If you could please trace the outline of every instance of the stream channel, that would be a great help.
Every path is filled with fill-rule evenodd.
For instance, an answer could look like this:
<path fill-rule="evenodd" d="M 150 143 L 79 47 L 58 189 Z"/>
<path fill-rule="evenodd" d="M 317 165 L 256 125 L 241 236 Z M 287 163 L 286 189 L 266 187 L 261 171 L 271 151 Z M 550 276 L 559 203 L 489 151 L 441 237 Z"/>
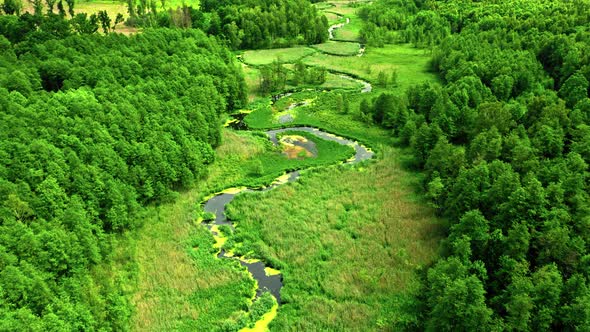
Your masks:
<path fill-rule="evenodd" d="M 221 226 L 226 225 L 233 231 L 235 230 L 231 220 L 228 220 L 225 214 L 226 207 L 234 198 L 238 194 L 243 192 L 266 191 L 273 189 L 280 185 L 297 180 L 300 175 L 300 171 L 292 171 L 280 177 L 284 181 L 279 181 L 279 179 L 269 186 L 262 189 L 245 189 L 218 194 L 207 200 L 204 204 L 203 211 L 215 214 L 215 219 L 210 223 L 204 224 L 217 236 L 218 234 L 212 228 L 213 225 Z M 260 296 L 264 291 L 270 292 L 276 299 L 278 304 L 281 304 L 280 291 L 282 284 L 282 274 L 267 273 L 265 264 L 261 261 L 254 261 L 238 257 L 229 256 L 222 248 L 218 256 L 220 258 L 231 258 L 238 259 L 241 265 L 247 268 L 257 282 L 258 286 L 256 293 L 256 297 Z M 374 154 L 371 150 L 357 142 L 325 132 L 316 128 L 308 127 L 291 127 L 267 131 L 266 133 L 273 144 L 278 145 L 278 141 L 277 134 L 291 130 L 307 132 L 323 139 L 336 142 L 343 145 L 349 145 L 355 149 L 355 155 L 345 163 L 353 164 L 373 158 Z"/>
<path fill-rule="evenodd" d="M 225 214 L 226 206 L 239 194 L 245 192 L 261 192 L 271 190 L 281 185 L 295 181 L 300 177 L 300 171 L 292 171 L 278 178 L 269 186 L 262 188 L 229 188 L 205 201 L 203 208 L 204 212 L 215 214 L 215 219 L 208 223 L 203 223 L 215 236 L 219 236 L 217 228 L 224 225 L 235 231 L 235 227 Z M 264 262 L 235 256 L 221 249 L 216 257 L 221 258 L 236 259 L 245 267 L 257 283 L 256 299 L 264 292 L 270 292 L 275 298 L 278 304 L 281 304 L 280 291 L 282 287 L 282 273 L 266 266 Z M 332 134 L 316 128 L 303 126 L 295 126 L 291 127 L 265 131 L 268 137 L 275 146 L 279 145 L 277 134 L 289 131 L 301 131 L 309 133 L 326 140 L 353 147 L 355 151 L 355 155 L 344 163 L 349 164 L 355 164 L 373 158 L 374 154 L 371 150 L 358 142 Z M 239 130 L 248 130 L 242 119 L 248 114 L 237 114 L 230 122 L 232 128 Z M 357 81 L 362 84 L 361 93 L 371 92 L 372 88 L 370 83 L 341 73 L 341 78 Z M 330 39 L 334 38 L 332 32 L 350 22 L 348 17 L 345 22 L 330 27 L 329 31 Z M 291 91 L 272 97 L 273 103 L 282 98 L 290 96 Z M 291 109 L 302 106 L 307 106 L 307 103 L 295 103 L 288 107 Z M 364 47 L 359 54 L 360 57 L 364 52 Z"/>

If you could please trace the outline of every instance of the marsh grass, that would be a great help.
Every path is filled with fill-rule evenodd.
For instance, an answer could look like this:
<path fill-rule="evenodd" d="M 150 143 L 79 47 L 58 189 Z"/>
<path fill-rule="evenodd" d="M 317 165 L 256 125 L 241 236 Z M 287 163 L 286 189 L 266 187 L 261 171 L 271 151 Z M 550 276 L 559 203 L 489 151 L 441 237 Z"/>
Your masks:
<path fill-rule="evenodd" d="M 355 153 L 351 147 L 341 145 L 335 142 L 324 140 L 310 133 L 297 131 L 288 131 L 280 135 L 295 135 L 302 136 L 314 142 L 318 152 L 317 157 L 298 159 L 291 159 L 282 153 L 281 147 L 275 147 L 269 142 L 264 133 L 226 132 L 225 137 L 234 141 L 227 145 L 231 149 L 244 149 L 235 146 L 243 146 L 243 142 L 247 140 L 254 143 L 250 148 L 239 151 L 218 151 L 218 159 L 215 163 L 207 183 L 208 191 L 216 192 L 229 187 L 238 187 L 243 186 L 254 188 L 267 185 L 287 171 L 333 164 L 351 157 Z M 258 168 L 262 165 L 262 173 Z"/>
<path fill-rule="evenodd" d="M 195 202 L 199 194 L 198 190 L 192 190 L 180 194 L 175 203 L 149 208 L 144 225 L 136 241 L 136 258 L 139 269 L 135 295 L 132 300 L 136 312 L 133 321 L 133 329 L 137 331 L 160 331 L 165 330 L 192 331 L 196 327 L 213 330 L 219 322 L 228 317 L 238 309 L 245 310 L 249 304 L 249 299 L 252 295 L 253 281 L 237 262 L 229 260 L 219 260 L 214 257 L 213 239 L 207 229 L 195 224 Z"/>
<path fill-rule="evenodd" d="M 323 11 L 324 14 L 328 20 L 328 24 L 331 25 L 336 24 L 342 21 L 343 20 L 341 16 L 337 15 L 336 13 L 332 13 L 327 11 Z M 329 8 L 331 7 L 326 7 Z"/>
<path fill-rule="evenodd" d="M 281 167 L 293 167 L 301 161 L 294 161 L 289 165 L 288 159 L 270 147 L 267 139 L 261 135 L 224 130 L 223 142 L 217 149 L 217 158 L 206 181 L 197 188 L 180 193 L 175 202 L 148 208 L 141 229 L 133 239 L 121 240 L 116 247 L 120 257 L 134 256 L 137 266 L 137 277 L 125 280 L 125 288 L 135 294 L 132 299 L 135 310 L 131 327 L 137 331 L 161 331 L 165 330 L 186 331 L 215 331 L 226 321 L 238 319 L 239 312 L 248 310 L 255 289 L 254 282 L 237 261 L 215 258 L 214 240 L 209 231 L 195 222 L 201 210 L 197 204 L 203 196 L 215 188 L 248 181 L 251 176 L 248 165 L 260 160 L 265 160 L 264 174 L 274 179 L 275 172 L 282 172 Z M 318 141 L 318 150 L 325 152 L 323 162 L 328 162 L 331 155 L 322 143 Z M 274 166 L 270 165 L 271 154 L 287 161 Z M 346 158 L 350 152 L 349 148 L 339 146 L 334 153 L 349 153 L 341 157 Z"/>
<path fill-rule="evenodd" d="M 264 193 L 250 193 L 238 196 L 228 207 L 228 215 L 238 224 L 232 243 L 242 243 L 240 250 L 250 250 L 283 271 L 284 285 L 281 295 L 284 302 L 271 326 L 272 331 L 319 330 L 346 330 L 365 331 L 378 330 L 379 326 L 390 324 L 392 319 L 400 313 L 403 301 L 416 287 L 416 271 L 433 261 L 436 256 L 438 242 L 442 237 L 440 223 L 429 208 L 413 193 L 420 180 L 418 175 L 404 171 L 397 156 L 399 151 L 386 146 L 383 150 L 382 159 L 359 168 L 341 166 L 305 172 L 298 181 Z"/>
<path fill-rule="evenodd" d="M 367 97 L 362 94 L 345 91 L 324 92 L 326 93 L 306 92 L 299 92 L 278 101 L 275 105 L 271 106 L 268 98 L 259 100 L 250 106 L 254 111 L 245 117 L 244 121 L 252 129 L 287 127 L 296 126 L 310 126 L 320 128 L 341 136 L 354 139 L 374 149 L 382 145 L 391 144 L 391 135 L 385 130 L 358 120 L 357 113 L 361 99 Z M 294 118 L 293 122 L 286 124 L 279 123 L 277 119 L 277 113 L 281 111 L 288 105 L 303 100 L 312 100 L 309 106 L 295 108 L 291 113 Z M 337 95 L 345 96 L 349 103 L 349 112 L 345 113 L 344 110 L 338 110 Z"/>
<path fill-rule="evenodd" d="M 243 56 L 244 63 L 255 66 L 266 65 L 271 63 L 276 60 L 282 63 L 293 63 L 316 52 L 318 52 L 312 48 L 303 46 L 295 46 L 297 47 L 259 50 L 253 50 L 245 51 L 242 56 Z"/>
<path fill-rule="evenodd" d="M 319 87 L 332 90 L 334 89 L 347 89 L 356 91 L 360 91 L 363 85 L 356 81 L 348 79 L 342 77 L 338 74 L 328 73 L 325 82 Z"/>
<path fill-rule="evenodd" d="M 361 19 L 354 14 L 350 14 L 345 16 L 350 18 L 350 23 L 346 24 L 341 28 L 334 30 L 334 40 L 339 41 L 360 41 L 360 30 L 362 27 L 362 23 Z"/>
<path fill-rule="evenodd" d="M 438 81 L 437 76 L 429 71 L 429 66 L 430 54 L 426 51 L 421 49 L 417 49 L 408 44 L 401 45 L 387 45 L 383 48 L 367 48 L 363 57 L 342 57 L 320 53 L 316 53 L 302 60 L 305 64 L 323 67 L 329 70 L 352 74 L 353 75 L 372 82 L 376 82 L 380 71 L 384 71 L 389 76 L 393 71 L 397 71 L 397 77 L 398 85 L 396 90 L 403 91 L 411 85 L 420 83 L 426 81 Z"/>
<path fill-rule="evenodd" d="M 328 41 L 328 42 L 320 44 L 314 45 L 312 47 L 326 54 L 341 56 L 353 56 L 358 54 L 360 47 L 358 43 Z"/>

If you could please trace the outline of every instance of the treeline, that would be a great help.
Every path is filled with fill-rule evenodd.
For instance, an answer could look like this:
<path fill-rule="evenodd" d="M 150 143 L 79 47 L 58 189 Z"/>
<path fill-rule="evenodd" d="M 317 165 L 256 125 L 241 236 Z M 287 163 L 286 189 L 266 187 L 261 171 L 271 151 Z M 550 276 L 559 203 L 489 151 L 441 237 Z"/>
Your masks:
<path fill-rule="evenodd" d="M 297 61 L 294 65 L 292 70 L 285 68 L 283 64 L 277 60 L 274 60 L 271 64 L 260 66 L 260 73 L 259 92 L 263 94 L 281 92 L 288 85 L 295 87 L 308 85 L 309 86 L 315 86 L 322 85 L 327 80 L 327 71 L 324 67 L 307 66 L 300 61 Z"/>
<path fill-rule="evenodd" d="M 228 0 L 223 1 L 211 0 L 201 1 L 200 8 L 184 5 L 179 8 L 160 11 L 154 0 L 142 0 L 138 2 L 129 0 L 127 4 L 130 16 L 125 24 L 133 26 L 154 27 L 152 26 L 191 28 L 203 30 L 209 34 L 223 38 L 231 49 L 254 49 L 288 47 L 301 44 L 314 44 L 321 43 L 327 40 L 328 23 L 326 17 L 320 14 L 308 0 L 273 0 L 269 1 L 253 0 L 246 1 Z"/>
<path fill-rule="evenodd" d="M 96 14 L 74 13 L 75 1 L 71 0 L 44 0 L 32 0 L 33 13 L 22 13 L 23 7 L 23 0 L 5 0 L 0 10 L 9 15 L 20 15 L 28 23 L 38 25 L 42 23 L 46 25 L 68 24 L 71 29 L 79 33 L 93 33 L 99 30 L 105 33 L 115 31 L 120 22 L 132 27 L 153 28 L 161 27 L 168 28 L 198 29 L 224 40 L 227 46 L 233 49 L 253 49 L 289 47 L 302 44 L 317 44 L 327 41 L 328 20 L 308 0 L 252 0 L 246 1 L 228 0 L 224 1 L 210 0 L 203 0 L 199 8 L 186 5 L 165 10 L 165 1 L 145 0 L 126 0 L 128 17 L 125 21 L 121 12 L 111 18 L 105 9 Z M 43 18 L 44 15 L 54 18 L 51 22 Z M 52 29 L 59 28 L 66 29 L 66 26 L 57 27 L 52 25 Z"/>
<path fill-rule="evenodd" d="M 215 0 L 202 0 L 200 9 L 209 16 L 210 25 L 207 31 L 214 35 L 223 35 L 234 49 L 250 49 L 288 47 L 298 44 L 317 44 L 326 41 L 328 37 L 328 22 L 326 17 L 322 15 L 306 0 L 225 0 L 221 1 Z"/>
<path fill-rule="evenodd" d="M 120 281 L 94 267 L 113 265 L 110 243 L 115 234 L 136 227 L 142 204 L 167 200 L 174 196 L 173 190 L 190 185 L 206 174 L 206 165 L 214 160 L 213 149 L 220 141 L 220 114 L 231 108 L 242 106 L 245 98 L 242 74 L 231 53 L 214 39 L 196 30 L 147 30 L 133 37 L 111 34 L 106 36 L 72 34 L 68 21 L 50 16 L 38 16 L 39 24 L 30 21 L 30 17 L 0 16 L 0 331 L 19 331 L 128 330 L 132 308 Z"/>
<path fill-rule="evenodd" d="M 590 207 L 588 166 L 590 162 L 590 3 L 581 1 L 547 1 L 497 1 L 493 4 L 453 1 L 433 1 L 426 4 L 377 0 L 375 9 L 394 2 L 404 7 L 409 16 L 392 23 L 378 23 L 381 28 L 402 30 L 399 34 L 418 45 L 434 46 L 432 65 L 443 81 L 442 85 L 429 83 L 409 89 L 405 96 L 383 94 L 373 101 L 365 103 L 363 111 L 372 115 L 374 121 L 391 128 L 399 138 L 402 145 L 412 147 L 416 166 L 426 171 L 424 186 L 433 206 L 450 222 L 444 257 L 426 271 L 420 297 L 408 305 L 411 314 L 404 319 L 397 319 L 398 328 L 444 331 L 458 330 L 559 331 L 585 331 L 590 329 Z M 391 11 L 379 16 L 374 8 L 365 12 L 373 23 L 390 19 Z"/>

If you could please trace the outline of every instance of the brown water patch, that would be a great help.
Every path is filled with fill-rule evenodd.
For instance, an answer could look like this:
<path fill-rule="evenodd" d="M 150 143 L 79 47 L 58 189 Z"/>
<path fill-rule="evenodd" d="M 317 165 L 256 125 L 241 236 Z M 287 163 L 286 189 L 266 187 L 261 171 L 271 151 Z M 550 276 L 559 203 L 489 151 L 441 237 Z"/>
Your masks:
<path fill-rule="evenodd" d="M 280 138 L 280 142 L 283 149 L 283 153 L 290 159 L 300 159 L 315 156 L 313 152 L 309 150 L 313 147 L 315 147 L 315 143 L 302 136 L 296 135 L 286 135 Z"/>
<path fill-rule="evenodd" d="M 285 146 L 283 149 L 283 153 L 290 159 L 298 159 L 308 157 L 312 157 L 313 155 L 311 152 L 300 146 Z"/>

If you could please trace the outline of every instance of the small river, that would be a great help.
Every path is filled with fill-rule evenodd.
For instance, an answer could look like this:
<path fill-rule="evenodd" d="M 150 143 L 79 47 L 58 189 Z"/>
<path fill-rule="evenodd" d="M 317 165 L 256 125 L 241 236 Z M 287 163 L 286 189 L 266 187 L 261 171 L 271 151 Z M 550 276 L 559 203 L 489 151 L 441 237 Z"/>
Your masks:
<path fill-rule="evenodd" d="M 212 229 L 213 225 L 221 226 L 226 224 L 233 232 L 234 228 L 231 220 L 228 220 L 225 214 L 226 207 L 238 194 L 243 192 L 266 191 L 276 188 L 277 186 L 297 180 L 300 175 L 300 171 L 293 171 L 281 177 L 285 181 L 277 181 L 272 185 L 263 189 L 244 189 L 234 192 L 218 194 L 205 202 L 203 208 L 205 212 L 213 213 L 216 218 L 206 226 L 215 233 Z M 227 258 L 238 259 L 241 265 L 246 267 L 258 284 L 256 295 L 258 297 L 265 291 L 269 291 L 276 299 L 279 304 L 281 303 L 280 290 L 282 286 L 282 274 L 266 273 L 267 266 L 261 261 L 254 261 L 238 257 L 228 256 L 224 250 L 221 250 L 217 257 L 222 258 Z M 323 139 L 336 142 L 343 145 L 349 145 L 355 149 L 355 155 L 345 163 L 355 164 L 372 158 L 374 154 L 371 150 L 355 141 L 334 135 L 316 128 L 308 127 L 291 127 L 287 128 L 266 131 L 268 138 L 273 144 L 278 145 L 278 141 L 277 134 L 291 130 L 307 132 Z"/>

